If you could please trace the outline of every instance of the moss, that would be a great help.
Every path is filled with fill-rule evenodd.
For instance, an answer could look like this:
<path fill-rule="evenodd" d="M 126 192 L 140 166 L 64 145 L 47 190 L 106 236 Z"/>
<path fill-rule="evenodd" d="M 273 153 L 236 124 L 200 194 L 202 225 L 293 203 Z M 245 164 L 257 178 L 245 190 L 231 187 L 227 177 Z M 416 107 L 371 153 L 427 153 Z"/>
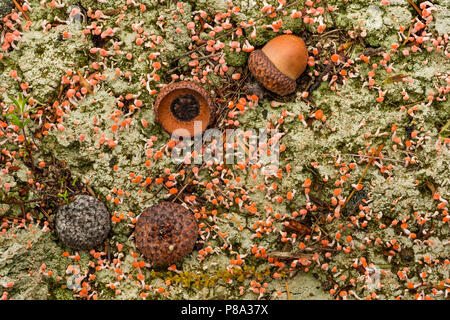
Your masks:
<path fill-rule="evenodd" d="M 49 297 L 48 296 L 49 300 L 75 300 L 73 296 L 73 292 L 64 287 L 61 287 L 61 285 L 55 284 L 55 287 L 50 291 L 51 293 Z"/>
<path fill-rule="evenodd" d="M 245 65 L 247 61 L 248 57 L 248 54 L 243 51 L 238 52 L 234 51 L 230 51 L 230 50 L 229 46 L 226 46 L 224 50 L 225 54 L 225 58 L 227 65 L 236 67 L 240 67 Z"/>
<path fill-rule="evenodd" d="M 261 24 L 256 27 L 256 37 L 252 38 L 253 37 L 247 37 L 248 41 L 254 46 L 256 47 L 260 47 L 267 43 L 269 41 L 274 37 L 273 32 L 267 28 L 263 28 Z"/>

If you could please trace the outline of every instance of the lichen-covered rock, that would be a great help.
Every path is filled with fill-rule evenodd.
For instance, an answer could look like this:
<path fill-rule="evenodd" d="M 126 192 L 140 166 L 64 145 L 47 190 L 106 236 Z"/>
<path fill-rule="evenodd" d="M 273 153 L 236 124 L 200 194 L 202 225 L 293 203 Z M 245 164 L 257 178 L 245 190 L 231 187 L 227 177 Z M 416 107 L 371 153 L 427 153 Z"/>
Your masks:
<path fill-rule="evenodd" d="M 441 3 L 436 4 L 437 11 L 436 13 L 436 17 L 435 28 L 438 33 L 443 35 L 449 32 L 450 28 L 450 17 L 448 9 L 450 4 L 450 1 L 446 0 L 442 1 L 439 2 Z"/>
<path fill-rule="evenodd" d="M 111 228 L 110 215 L 103 203 L 90 196 L 82 195 L 76 197 L 75 201 L 60 208 L 57 213 L 56 220 L 56 230 L 59 237 L 64 244 L 74 249 L 87 250 L 94 248 L 103 242 L 107 236 Z"/>
<path fill-rule="evenodd" d="M 55 242 L 52 234 L 48 230 L 38 226 L 30 224 L 26 229 L 18 230 L 13 228 L 9 230 L 0 237 L 0 292 L 7 291 L 9 299 L 21 300 L 36 299 L 47 299 L 50 289 L 47 272 L 36 272 L 39 270 L 45 271 L 41 268 L 45 262 L 46 271 L 50 270 L 56 275 L 63 274 L 64 266 L 59 260 L 61 256 L 62 251 Z"/>
<path fill-rule="evenodd" d="M 144 299 L 256 299 L 286 299 L 289 291 L 292 299 L 338 298 L 418 299 L 445 299 L 445 287 L 439 284 L 448 278 L 448 205 L 449 191 L 448 94 L 446 89 L 448 54 L 449 0 L 416 1 L 425 16 L 420 18 L 412 5 L 406 0 L 336 0 L 304 2 L 289 1 L 277 15 L 261 17 L 281 4 L 275 0 L 132 1 L 124 7 L 124 0 L 63 0 L 55 6 L 48 1 L 28 0 L 31 25 L 28 29 L 22 14 L 7 32 L 20 31 L 20 35 L 6 52 L 0 52 L 0 103 L 23 92 L 42 103 L 26 127 L 26 136 L 37 144 L 33 156 L 36 168 L 48 179 L 54 178 L 49 167 L 51 156 L 64 161 L 71 174 L 99 195 L 114 216 L 107 252 L 70 250 L 60 245 L 54 232 L 41 232 L 42 222 L 47 222 L 35 202 L 42 195 L 36 183 L 46 184 L 30 172 L 28 156 L 20 157 L 19 132 L 3 114 L 0 120 L 7 124 L 5 136 L 1 137 L 0 191 L 27 202 L 24 208 L 33 220 L 26 223 L 26 232 L 11 218 L 0 222 L 0 297 L 15 299 Z M 267 177 L 250 167 L 205 167 L 192 182 L 192 166 L 183 167 L 182 174 L 170 157 L 170 136 L 155 122 L 154 102 L 163 85 L 196 77 L 219 101 L 223 96 L 237 103 L 250 85 L 246 66 L 251 45 L 257 50 L 277 35 L 291 33 L 304 37 L 313 60 L 297 84 L 297 93 L 280 102 L 269 95 L 241 110 L 226 109 L 225 122 L 242 130 L 278 128 L 286 151 L 281 152 L 278 176 Z M 173 200 L 174 190 L 199 217 L 199 251 L 188 254 L 174 270 L 148 264 L 134 254 L 136 250 L 133 236 L 137 213 L 158 202 Z M 283 224 L 298 214 L 304 223 L 318 224 L 309 239 L 286 231 Z M 363 175 L 371 149 L 383 144 L 382 152 L 364 176 L 362 193 L 355 193 L 343 212 L 342 205 Z M 282 250 L 286 254 L 318 254 L 317 259 L 268 262 L 266 254 Z M 19 205 L 0 203 L 0 217 L 14 218 L 24 214 Z M 319 85 L 317 81 L 334 53 L 340 57 Z M 92 92 L 84 92 L 77 78 L 78 70 L 90 83 Z M 82 16 L 79 21 L 68 16 L 71 6 L 79 6 Z M 253 280 L 268 287 L 252 288 Z M 318 119 L 314 113 L 320 109 L 325 117 Z M 399 278 L 404 271 L 408 281 Z M 297 252 L 304 245 L 308 250 Z"/>
<path fill-rule="evenodd" d="M 35 30 L 31 30 L 22 34 L 22 40 L 18 46 L 20 48 L 10 53 L 8 58 L 4 58 L 5 68 L 5 72 L 0 75 L 0 83 L 7 83 L 9 76 L 10 70 L 16 70 L 22 80 L 27 83 L 33 90 L 33 98 L 41 102 L 45 102 L 55 98 L 60 90 L 61 78 L 65 73 L 69 69 L 75 65 L 81 65 L 86 63 L 87 53 L 86 48 L 92 45 L 88 38 L 84 37 L 80 29 L 70 27 L 66 25 L 62 25 L 52 29 L 45 34 Z M 16 96 L 19 90 L 16 86 L 8 86 L 4 96 Z M 62 36 L 63 32 L 70 32 L 70 42 Z"/>
<path fill-rule="evenodd" d="M 168 202 L 162 202 L 146 209 L 139 218 L 136 227 L 135 235 L 137 248 L 151 261 L 158 264 L 167 264 L 179 261 L 191 252 L 197 239 L 198 231 L 198 226 L 194 216 L 189 211 L 179 204 Z"/>

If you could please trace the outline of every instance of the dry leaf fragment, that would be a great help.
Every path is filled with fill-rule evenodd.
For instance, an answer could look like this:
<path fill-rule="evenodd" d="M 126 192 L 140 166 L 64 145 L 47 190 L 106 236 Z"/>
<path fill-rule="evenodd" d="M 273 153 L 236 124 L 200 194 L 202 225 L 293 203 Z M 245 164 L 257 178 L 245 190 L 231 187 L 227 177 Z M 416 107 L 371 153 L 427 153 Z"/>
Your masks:
<path fill-rule="evenodd" d="M 398 74 L 387 78 L 384 82 L 385 83 L 399 82 L 403 81 L 403 79 L 408 77 L 411 75 L 407 74 Z"/>
<path fill-rule="evenodd" d="M 289 220 L 287 226 L 286 224 L 286 228 L 301 235 L 310 235 L 312 232 L 312 230 L 307 226 L 295 220 L 291 220 L 293 219 Z"/>

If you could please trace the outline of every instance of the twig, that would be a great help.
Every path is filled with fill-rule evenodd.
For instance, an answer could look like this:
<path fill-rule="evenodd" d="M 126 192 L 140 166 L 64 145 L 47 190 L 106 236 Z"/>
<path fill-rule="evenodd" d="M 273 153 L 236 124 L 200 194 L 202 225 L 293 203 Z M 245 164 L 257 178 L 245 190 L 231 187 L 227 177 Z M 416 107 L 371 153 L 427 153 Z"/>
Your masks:
<path fill-rule="evenodd" d="M 450 126 L 450 120 L 448 120 L 446 124 L 442 127 L 441 128 L 439 132 L 439 136 L 444 137 L 445 137 L 445 132 L 447 132 Z"/>
<path fill-rule="evenodd" d="M 323 77 L 324 77 L 330 72 L 332 67 L 333 67 L 334 63 L 331 62 L 331 58 L 329 61 L 330 61 L 322 72 L 311 86 L 306 89 L 306 91 L 310 93 L 319 87 L 320 85 L 323 81 Z"/>
<path fill-rule="evenodd" d="M 288 283 L 286 280 L 285 283 L 287 294 L 287 299 L 290 300 L 291 300 L 290 292 L 289 288 Z"/>
<path fill-rule="evenodd" d="M 408 2 L 412 5 L 419 15 L 421 17 L 422 17 L 422 13 L 421 11 L 417 6 L 412 0 L 408 0 Z"/>
<path fill-rule="evenodd" d="M 44 215 L 47 219 L 48 223 L 49 221 L 50 228 L 54 229 L 53 228 L 53 223 L 54 219 L 49 216 L 48 214 L 43 208 L 39 207 L 40 210 Z"/>
<path fill-rule="evenodd" d="M 364 171 L 357 184 L 358 185 L 361 183 L 367 172 L 374 158 L 378 156 L 381 151 L 383 147 L 382 143 L 378 148 L 373 154 L 374 155 L 370 156 L 367 164 Z M 341 209 L 341 211 L 345 208 L 347 204 L 354 194 L 356 189 L 353 189 L 349 196 L 347 198 L 344 204 Z"/>
<path fill-rule="evenodd" d="M 9 198 L 5 200 L 0 200 L 0 203 L 3 204 L 16 204 L 25 203 L 23 204 L 37 202 L 43 201 L 49 199 L 47 198 L 43 198 L 28 200 L 26 201 L 20 200 L 16 198 Z"/>
<path fill-rule="evenodd" d="M 153 194 L 150 195 L 147 199 L 143 199 L 143 202 L 147 202 L 148 200 L 152 199 L 157 195 L 163 190 L 165 186 L 164 183 L 163 183 L 161 187 Z M 176 171 L 180 171 L 183 166 L 183 163 L 182 163 L 177 167 Z M 163 149 L 162 147 L 161 152 Z"/>
<path fill-rule="evenodd" d="M 378 157 L 372 156 L 372 157 L 365 155 L 354 154 L 348 153 L 341 153 L 337 155 L 329 154 L 323 154 L 323 156 L 329 156 L 333 157 L 342 156 L 347 156 L 364 157 L 369 157 L 373 159 L 377 159 L 391 161 L 400 163 L 404 163 L 402 161 L 395 159 L 382 157 Z"/>
<path fill-rule="evenodd" d="M 91 86 L 87 80 L 86 80 L 78 69 L 75 70 L 80 78 L 79 83 L 80 81 L 81 86 L 83 86 L 90 94 L 94 94 L 93 93 Z"/>
<path fill-rule="evenodd" d="M 314 255 L 310 254 L 305 254 L 292 252 L 284 251 L 270 251 L 272 252 L 267 252 L 267 256 L 279 259 L 290 260 L 296 260 L 304 258 L 310 258 Z"/>
<path fill-rule="evenodd" d="M 184 181 L 187 181 L 183 186 L 176 196 L 172 201 L 173 202 L 175 202 L 179 197 L 182 193 L 192 181 L 191 177 L 192 169 L 189 174 L 190 175 L 186 177 Z M 205 164 L 202 164 L 199 169 L 200 171 L 204 166 Z M 181 166 L 180 166 L 177 171 L 179 171 L 181 168 Z"/>
<path fill-rule="evenodd" d="M 221 109 L 216 111 L 215 119 L 213 125 L 218 127 L 221 128 L 222 121 L 225 117 L 227 113 L 226 111 L 228 110 L 228 104 L 224 103 L 222 108 Z M 233 92 L 231 97 L 230 100 L 232 101 L 236 98 L 240 96 L 241 94 L 240 88 L 242 88 L 242 87 L 249 76 L 249 72 L 246 72 L 239 84 L 238 83 L 237 87 L 239 90 L 238 92 Z M 228 93 L 231 91 L 227 89 Z M 223 97 L 226 98 L 228 94 Z"/>
<path fill-rule="evenodd" d="M 92 188 L 88 185 L 86 185 L 87 192 L 88 191 L 91 195 L 92 197 L 96 198 L 96 196 Z"/>
<path fill-rule="evenodd" d="M 333 27 L 337 26 L 336 25 L 336 22 L 332 11 L 328 11 L 329 14 L 331 18 L 333 23 Z M 324 0 L 324 5 L 327 7 L 329 7 L 327 2 L 328 1 Z"/>
<path fill-rule="evenodd" d="M 362 55 L 367 56 L 371 56 L 375 54 L 377 54 L 384 51 L 385 50 L 381 47 L 377 47 L 379 48 L 369 48 L 365 50 L 362 54 Z"/>
<path fill-rule="evenodd" d="M 174 202 L 175 202 L 186 188 L 192 180 L 189 178 L 188 178 L 189 180 L 181 189 L 178 193 L 176 197 L 171 201 Z"/>
<path fill-rule="evenodd" d="M 401 46 L 404 46 L 409 40 L 409 38 L 411 34 L 415 18 L 414 18 L 411 23 L 410 26 L 408 33 L 405 40 L 404 41 Z"/>
<path fill-rule="evenodd" d="M 155 193 L 150 195 L 149 198 L 143 200 L 143 202 L 147 202 L 148 200 L 152 199 L 161 192 L 164 187 L 165 186 L 161 186 L 159 190 Z"/>
<path fill-rule="evenodd" d="M 217 234 L 223 240 L 225 244 L 229 245 L 228 241 L 216 230 L 215 229 L 214 227 L 210 225 L 207 221 L 203 220 L 202 222 L 207 225 L 210 229 L 211 230 Z M 181 202 L 186 205 L 189 210 L 194 214 L 195 214 L 194 210 L 185 202 L 181 199 L 180 200 Z"/>
<path fill-rule="evenodd" d="M 13 0 L 14 3 L 16 7 L 24 16 L 27 21 L 30 21 L 30 19 L 23 9 L 21 5 L 15 0 Z"/>

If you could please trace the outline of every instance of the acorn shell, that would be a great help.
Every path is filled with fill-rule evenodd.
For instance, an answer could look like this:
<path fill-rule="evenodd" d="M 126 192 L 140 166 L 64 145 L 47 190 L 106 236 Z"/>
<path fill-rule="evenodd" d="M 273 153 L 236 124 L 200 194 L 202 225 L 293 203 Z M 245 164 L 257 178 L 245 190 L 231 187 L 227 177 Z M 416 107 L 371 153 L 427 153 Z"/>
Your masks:
<path fill-rule="evenodd" d="M 136 224 L 135 235 L 136 245 L 140 252 L 150 261 L 156 264 L 171 264 L 180 260 L 192 252 L 198 236 L 198 226 L 194 215 L 180 204 L 169 202 L 162 202 L 146 209 L 140 216 Z"/>
<path fill-rule="evenodd" d="M 171 134 L 177 129 L 185 129 L 185 132 L 179 132 L 180 136 L 189 137 L 194 136 L 194 127 L 195 121 L 201 121 L 201 133 L 205 131 L 208 126 L 212 123 L 214 116 L 215 108 L 210 95 L 204 88 L 194 82 L 186 81 L 180 81 L 168 85 L 163 88 L 158 95 L 154 105 L 154 108 L 157 122 L 162 126 L 164 130 Z M 183 95 L 189 95 L 194 97 L 197 101 L 200 107 L 198 115 L 194 118 L 188 121 L 183 121 L 175 117 L 171 110 L 171 105 L 174 100 Z"/>

